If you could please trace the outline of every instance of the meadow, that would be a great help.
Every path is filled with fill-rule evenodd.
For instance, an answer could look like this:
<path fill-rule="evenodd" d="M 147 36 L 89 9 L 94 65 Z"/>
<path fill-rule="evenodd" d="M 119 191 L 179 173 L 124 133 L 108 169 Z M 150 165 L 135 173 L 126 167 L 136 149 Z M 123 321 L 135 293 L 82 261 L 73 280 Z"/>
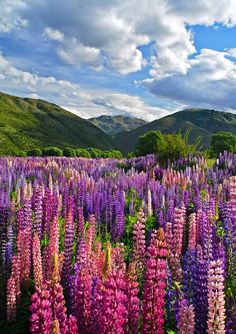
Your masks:
<path fill-rule="evenodd" d="M 67 334 L 152 334 L 173 333 L 188 334 L 236 334 L 236 155 L 226 152 L 210 163 L 203 157 L 182 158 L 163 169 L 154 155 L 143 157 L 119 160 L 113 159 L 61 158 L 16 158 L 10 157 L 0 158 L 0 333 Z"/>

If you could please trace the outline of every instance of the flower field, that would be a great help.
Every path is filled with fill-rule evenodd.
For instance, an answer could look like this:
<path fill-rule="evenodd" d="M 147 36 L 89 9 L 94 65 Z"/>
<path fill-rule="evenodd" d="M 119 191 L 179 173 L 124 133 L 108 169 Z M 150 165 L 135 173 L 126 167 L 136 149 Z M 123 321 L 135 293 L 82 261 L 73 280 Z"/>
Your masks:
<path fill-rule="evenodd" d="M 181 159 L 165 169 L 159 166 L 154 156 L 126 160 L 71 158 L 0 158 L 0 333 L 69 334 L 159 334 L 163 333 L 200 334 L 236 334 L 236 156 L 225 152 L 210 169 L 204 158 Z"/>

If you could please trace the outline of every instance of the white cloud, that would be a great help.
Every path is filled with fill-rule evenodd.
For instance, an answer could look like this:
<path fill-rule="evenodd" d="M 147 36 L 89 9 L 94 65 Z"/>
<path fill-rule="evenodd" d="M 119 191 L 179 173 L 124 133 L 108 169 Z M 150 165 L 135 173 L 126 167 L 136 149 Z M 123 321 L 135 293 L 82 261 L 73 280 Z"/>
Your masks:
<path fill-rule="evenodd" d="M 0 0 L 0 6 L 1 10 L 0 19 L 0 33 L 8 33 L 15 29 L 23 28 L 27 27 L 28 22 L 27 19 L 23 18 L 21 15 L 21 11 L 25 9 L 26 7 L 25 1 L 21 0 Z"/>
<path fill-rule="evenodd" d="M 145 60 L 138 47 L 155 40 L 157 56 L 152 58 L 151 64 L 152 68 L 151 75 L 156 76 L 160 74 L 186 73 L 189 68 L 188 58 L 195 50 L 192 34 L 186 25 L 202 24 L 208 26 L 217 23 L 230 27 L 236 24 L 236 0 L 200 0 L 196 1 L 178 0 L 144 0 L 138 3 L 134 0 L 121 1 L 117 0 L 103 2 L 99 0 L 87 1 L 67 0 L 51 0 L 46 2 L 42 0 L 4 0 L 3 10 L 0 20 L 0 31 L 8 32 L 25 25 L 28 23 L 31 34 L 37 34 L 40 30 L 50 38 L 62 42 L 58 48 L 58 55 L 67 63 L 77 66 L 84 64 L 101 70 L 104 64 L 110 69 L 126 74 L 140 70 L 145 66 Z"/>
<path fill-rule="evenodd" d="M 59 41 L 63 41 L 64 36 L 60 31 L 52 29 L 53 28 L 48 27 L 44 29 L 44 34 L 49 38 L 53 40 Z"/>
<path fill-rule="evenodd" d="M 42 77 L 19 69 L 10 63 L 7 59 L 0 55 L 0 90 L 4 91 L 10 87 L 17 95 L 26 96 L 33 98 L 43 98 L 60 105 L 66 109 L 84 118 L 94 117 L 102 114 L 109 115 L 113 115 L 122 114 L 142 118 L 150 121 L 167 115 L 170 111 L 160 108 L 151 106 L 145 103 L 140 97 L 103 90 L 88 90 L 78 85 L 66 80 L 58 80 L 54 77 Z"/>
<path fill-rule="evenodd" d="M 203 49 L 201 53 L 193 59 L 189 60 L 189 71 L 185 74 L 176 74 L 153 79 L 148 79 L 144 81 L 144 84 L 149 87 L 152 93 L 159 97 L 174 101 L 176 101 L 193 106 L 213 108 L 217 108 L 221 110 L 236 110 L 236 65 L 233 59 L 227 57 L 235 57 L 234 51 L 232 50 L 221 52 L 207 49 Z"/>
<path fill-rule="evenodd" d="M 206 49 L 197 54 L 194 45 L 194 38 L 190 26 L 198 24 L 216 27 L 221 24 L 230 27 L 236 25 L 236 0 L 177 0 L 145 0 L 138 2 L 134 0 L 119 1 L 97 0 L 88 1 L 68 0 L 52 0 L 48 1 L 40 0 L 0 0 L 1 9 L 0 24 L 0 34 L 12 33 L 28 29 L 28 38 L 35 40 L 43 35 L 58 43 L 52 43 L 56 53 L 64 63 L 77 67 L 87 66 L 96 70 L 107 70 L 119 72 L 123 75 L 142 70 L 147 64 L 151 67 L 150 77 L 143 82 L 149 87 L 152 93 L 161 99 L 185 105 L 207 106 L 233 110 L 236 109 L 235 97 L 235 49 L 227 50 L 220 52 Z M 102 92 L 101 96 L 93 91 L 84 90 L 78 85 L 51 77 L 39 76 L 29 72 L 19 70 L 0 55 L 0 80 L 5 83 L 5 87 L 11 87 L 15 89 L 23 84 L 25 92 L 35 94 L 39 89 L 39 95 L 50 98 L 56 94 L 64 105 L 83 114 L 88 113 L 107 112 L 111 113 L 116 111 L 140 115 L 149 119 L 165 112 L 157 108 L 146 105 L 141 98 L 124 94 Z M 140 50 L 140 46 L 151 43 L 154 51 L 150 59 L 145 59 L 145 55 Z M 47 47 L 51 48 L 47 40 Z"/>

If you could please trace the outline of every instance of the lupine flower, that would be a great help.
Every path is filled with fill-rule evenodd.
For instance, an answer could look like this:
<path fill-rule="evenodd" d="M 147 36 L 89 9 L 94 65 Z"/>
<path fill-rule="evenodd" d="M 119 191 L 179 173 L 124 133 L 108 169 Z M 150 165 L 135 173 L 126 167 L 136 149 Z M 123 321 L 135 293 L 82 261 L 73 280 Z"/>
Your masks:
<path fill-rule="evenodd" d="M 123 273 L 120 269 L 119 271 L 111 271 L 108 275 L 104 282 L 98 282 L 96 299 L 97 303 L 98 328 L 96 329 L 99 334 L 111 334 L 115 333 L 124 334 L 127 321 L 127 297 L 125 293 L 126 287 L 126 281 Z"/>
<path fill-rule="evenodd" d="M 194 334 L 195 332 L 195 318 L 194 309 L 192 305 L 188 306 L 188 303 L 186 299 L 183 299 L 180 303 L 180 305 L 178 315 L 178 326 L 179 334 Z"/>
<path fill-rule="evenodd" d="M 16 289 L 14 277 L 10 277 L 7 282 L 7 319 L 8 321 L 12 321 L 15 320 L 16 316 L 16 298 Z"/>
<path fill-rule="evenodd" d="M 138 221 L 134 224 L 133 231 L 133 252 L 132 261 L 135 265 L 138 276 L 142 273 L 144 266 L 146 248 L 145 241 L 145 218 L 143 212 L 141 211 L 138 215 Z"/>
<path fill-rule="evenodd" d="M 161 228 L 158 232 L 156 231 L 153 233 L 151 243 L 148 249 L 148 258 L 146 264 L 147 269 L 145 275 L 144 289 L 143 296 L 143 321 L 142 334 L 160 334 L 164 333 L 163 329 L 164 319 L 164 301 L 166 282 L 167 275 L 166 270 L 166 259 L 167 255 L 166 244 L 164 240 L 164 232 Z"/>
<path fill-rule="evenodd" d="M 41 256 L 40 243 L 39 238 L 37 234 L 35 234 L 32 241 L 32 250 L 33 268 L 34 282 L 36 287 L 40 287 L 42 283 L 43 278 L 42 269 L 42 260 Z"/>
<path fill-rule="evenodd" d="M 224 272 L 222 266 L 222 260 L 211 261 L 209 265 L 208 276 L 208 310 L 207 333 L 209 334 L 225 334 L 225 305 L 224 282 Z"/>

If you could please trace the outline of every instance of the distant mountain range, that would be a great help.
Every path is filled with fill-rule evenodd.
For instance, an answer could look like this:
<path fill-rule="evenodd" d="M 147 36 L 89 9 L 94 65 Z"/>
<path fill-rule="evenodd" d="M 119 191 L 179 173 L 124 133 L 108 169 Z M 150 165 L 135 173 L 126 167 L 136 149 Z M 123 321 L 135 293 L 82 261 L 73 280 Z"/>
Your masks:
<path fill-rule="evenodd" d="M 69 147 L 75 148 L 82 147 L 94 147 L 107 150 L 114 149 L 119 149 L 124 152 L 128 152 L 133 151 L 136 143 L 139 136 L 150 130 L 159 130 L 166 133 L 178 132 L 180 129 L 183 133 L 189 128 L 191 128 L 189 139 L 192 143 L 198 136 L 202 136 L 202 144 L 209 147 L 212 134 L 219 131 L 229 131 L 236 135 L 236 115 L 231 113 L 204 109 L 191 109 L 180 111 L 169 116 L 154 121 L 149 123 L 139 119 L 122 116 L 102 116 L 88 120 L 83 119 L 69 112 L 54 104 L 41 100 L 17 97 L 2 93 L 0 93 L 0 155 L 7 154 L 13 154 L 19 150 L 26 151 L 36 147 L 41 148 L 48 146 Z"/>
<path fill-rule="evenodd" d="M 112 136 L 116 135 L 120 133 L 128 131 L 133 130 L 141 126 L 146 124 L 147 122 L 143 120 L 138 118 L 134 118 L 126 116 L 119 115 L 115 116 L 109 116 L 101 115 L 101 116 L 94 118 L 90 118 L 89 121 L 93 123 L 96 126 L 102 129 L 103 131 Z"/>
<path fill-rule="evenodd" d="M 206 109 L 187 109 L 154 121 L 131 131 L 116 136 L 114 140 L 118 148 L 125 152 L 133 151 L 136 143 L 139 137 L 148 131 L 155 130 L 159 130 L 164 133 L 176 133 L 180 130 L 184 133 L 187 129 L 191 129 L 188 142 L 193 143 L 198 136 L 202 136 L 202 145 L 206 147 L 210 145 L 212 134 L 221 131 L 227 131 L 236 134 L 236 114 Z"/>
<path fill-rule="evenodd" d="M 113 149 L 114 147 L 108 135 L 99 128 L 95 126 L 90 122 L 79 117 L 69 112 L 54 104 L 41 100 L 15 97 L 0 92 L 0 154 L 11 154 L 19 150 L 26 151 L 36 147 L 41 148 L 47 146 L 70 147 L 96 147 L 102 149 Z"/>

